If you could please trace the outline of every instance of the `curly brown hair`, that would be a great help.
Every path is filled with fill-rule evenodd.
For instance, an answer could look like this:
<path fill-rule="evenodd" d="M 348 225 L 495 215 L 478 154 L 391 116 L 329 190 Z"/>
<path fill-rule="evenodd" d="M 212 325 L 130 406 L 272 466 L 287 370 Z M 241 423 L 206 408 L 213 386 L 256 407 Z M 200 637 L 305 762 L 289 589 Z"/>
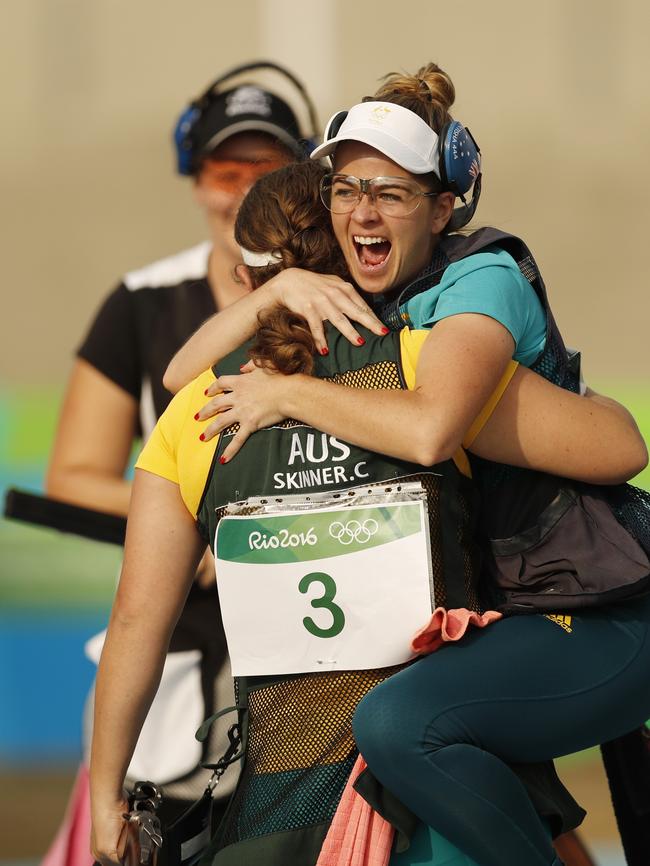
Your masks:
<path fill-rule="evenodd" d="M 235 225 L 235 239 L 240 246 L 257 253 L 274 252 L 282 259 L 269 265 L 250 268 L 250 274 L 255 289 L 286 268 L 297 267 L 312 271 L 348 277 L 344 259 L 333 233 L 329 213 L 320 201 L 319 184 L 327 169 L 317 163 L 307 161 L 291 164 L 263 176 L 253 186 L 240 206 Z M 255 361 L 273 366 L 283 373 L 312 372 L 316 346 L 305 319 L 280 306 L 259 314 L 257 334 L 249 353 Z"/>

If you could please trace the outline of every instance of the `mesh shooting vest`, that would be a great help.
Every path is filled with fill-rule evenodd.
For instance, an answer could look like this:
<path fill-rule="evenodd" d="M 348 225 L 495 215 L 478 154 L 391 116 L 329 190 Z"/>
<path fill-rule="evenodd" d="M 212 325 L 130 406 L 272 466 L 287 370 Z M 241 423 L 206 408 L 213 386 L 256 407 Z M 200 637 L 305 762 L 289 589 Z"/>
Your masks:
<path fill-rule="evenodd" d="M 271 863 L 313 866 L 358 752 L 352 737 L 351 719 L 360 698 L 397 668 L 377 670 L 317 673 L 288 676 L 236 678 L 236 692 L 247 749 L 238 786 L 207 856 L 216 866 Z M 237 426 L 229 427 L 221 436 L 198 511 L 199 528 L 212 546 L 217 525 L 228 503 L 255 497 L 339 490 L 364 485 L 421 481 L 427 494 L 434 588 L 436 605 L 480 609 L 476 581 L 478 566 L 475 545 L 475 490 L 452 460 L 427 468 L 370 452 L 322 433 L 293 419 L 255 433 L 232 462 L 220 466 L 219 459 Z M 331 327 L 328 333 L 329 356 L 316 358 L 315 376 L 352 387 L 371 389 L 405 389 L 398 333 L 379 339 L 369 334 L 364 347 L 354 347 Z M 247 358 L 246 345 L 218 364 L 217 375 L 236 373 Z M 399 574 L 394 584 L 399 592 Z"/>

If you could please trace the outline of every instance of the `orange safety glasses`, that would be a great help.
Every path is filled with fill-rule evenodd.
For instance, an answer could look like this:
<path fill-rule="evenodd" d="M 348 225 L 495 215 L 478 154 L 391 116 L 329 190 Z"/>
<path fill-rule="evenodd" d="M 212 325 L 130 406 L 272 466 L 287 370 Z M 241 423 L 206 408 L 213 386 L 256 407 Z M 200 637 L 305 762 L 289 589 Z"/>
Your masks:
<path fill-rule="evenodd" d="M 288 160 L 276 159 L 267 159 L 254 162 L 231 160 L 216 160 L 206 159 L 200 171 L 200 177 L 206 181 L 214 188 L 224 192 L 233 193 L 240 193 L 247 190 L 261 176 L 286 165 Z"/>

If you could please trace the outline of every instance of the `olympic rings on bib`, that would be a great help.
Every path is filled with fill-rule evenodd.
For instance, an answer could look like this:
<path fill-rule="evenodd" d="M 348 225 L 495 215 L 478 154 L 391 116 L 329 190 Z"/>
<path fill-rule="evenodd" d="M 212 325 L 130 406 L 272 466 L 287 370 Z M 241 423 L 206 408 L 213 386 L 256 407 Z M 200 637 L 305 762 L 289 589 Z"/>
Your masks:
<path fill-rule="evenodd" d="M 377 521 L 371 518 L 367 518 L 362 524 L 357 520 L 351 520 L 344 524 L 337 521 L 332 523 L 329 528 L 329 532 L 330 536 L 344 545 L 348 545 L 355 541 L 361 544 L 366 543 L 377 532 L 379 527 Z"/>

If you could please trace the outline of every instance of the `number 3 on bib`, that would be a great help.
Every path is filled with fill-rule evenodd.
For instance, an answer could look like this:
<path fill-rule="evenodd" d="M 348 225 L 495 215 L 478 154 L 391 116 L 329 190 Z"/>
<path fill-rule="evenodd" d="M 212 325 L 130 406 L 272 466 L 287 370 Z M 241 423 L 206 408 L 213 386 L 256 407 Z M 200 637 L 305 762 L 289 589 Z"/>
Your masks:
<path fill-rule="evenodd" d="M 345 615 L 342 609 L 333 601 L 337 588 L 334 579 L 328 574 L 321 572 L 313 572 L 304 576 L 299 583 L 298 588 L 301 593 L 305 594 L 313 583 L 320 583 L 324 591 L 322 596 L 312 599 L 310 603 L 314 609 L 323 608 L 329 611 L 332 616 L 332 624 L 327 628 L 323 628 L 317 625 L 311 617 L 303 617 L 303 624 L 306 630 L 315 637 L 324 638 L 331 638 L 340 634 L 345 626 Z"/>

